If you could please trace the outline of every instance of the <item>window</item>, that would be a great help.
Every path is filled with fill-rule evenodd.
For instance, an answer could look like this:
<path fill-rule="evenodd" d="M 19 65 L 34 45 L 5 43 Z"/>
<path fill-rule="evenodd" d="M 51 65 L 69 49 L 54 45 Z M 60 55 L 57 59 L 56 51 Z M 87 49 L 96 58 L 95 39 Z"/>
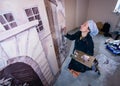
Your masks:
<path fill-rule="evenodd" d="M 0 16 L 0 22 L 4 27 L 6 30 L 12 29 L 13 28 L 17 26 L 17 25 L 13 16 L 12 13 L 6 13 L 1 15 Z"/>
<path fill-rule="evenodd" d="M 118 0 L 114 10 L 115 13 L 120 13 L 120 0 Z"/>
<path fill-rule="evenodd" d="M 40 16 L 40 14 L 38 10 L 38 7 L 33 7 L 31 8 L 25 9 L 25 11 L 29 21 L 32 21 L 36 19 L 40 22 L 39 23 L 37 27 L 37 31 L 39 32 L 44 29 L 43 28 L 42 22 Z"/>

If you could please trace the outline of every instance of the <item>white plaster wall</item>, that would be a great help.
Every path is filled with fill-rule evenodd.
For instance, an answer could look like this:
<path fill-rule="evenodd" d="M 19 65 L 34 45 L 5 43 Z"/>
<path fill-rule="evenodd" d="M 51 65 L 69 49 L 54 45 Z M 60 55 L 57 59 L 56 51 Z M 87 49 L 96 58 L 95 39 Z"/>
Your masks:
<path fill-rule="evenodd" d="M 117 17 L 114 13 L 113 15 L 113 11 L 115 7 L 117 0 L 89 0 L 89 2 L 88 15 L 87 19 L 92 19 L 96 21 L 96 22 L 101 21 L 104 23 L 105 22 L 109 22 L 111 25 L 111 30 L 114 30 L 118 20 L 118 15 Z"/>
<path fill-rule="evenodd" d="M 56 55 L 54 49 L 53 41 L 51 35 L 49 35 L 49 36 L 42 40 L 42 44 L 47 58 L 48 60 L 49 65 L 50 63 L 50 68 L 52 69 L 52 73 L 55 75 L 56 75 L 59 69 L 58 70 L 58 66 L 56 58 L 55 59 Z"/>
<path fill-rule="evenodd" d="M 50 36 L 50 29 L 47 16 L 46 10 L 44 2 L 44 0 L 0 0 L 0 14 L 8 13 L 8 12 L 12 13 L 16 22 L 18 26 L 26 23 L 29 22 L 27 18 L 27 16 L 24 10 L 25 9 L 35 7 L 37 6 L 40 13 L 40 16 L 43 24 L 44 30 L 42 30 L 39 34 L 40 40 L 44 42 L 44 41 L 42 40 L 46 40 L 45 42 L 48 42 L 44 44 L 49 47 L 47 47 L 48 51 L 51 51 L 52 49 L 52 52 L 48 52 L 48 54 L 44 56 L 46 60 L 46 64 L 48 65 L 48 63 L 47 62 L 51 63 L 49 65 L 49 66 L 51 65 L 53 70 L 49 69 L 50 73 L 52 71 L 55 75 L 59 71 L 58 68 L 56 57 L 54 49 L 54 47 L 49 46 L 51 45 L 53 46 L 52 38 Z M 39 38 L 35 39 L 36 35 L 37 32 L 30 30 L 30 33 L 27 32 L 25 35 L 24 33 L 25 37 L 20 39 L 19 37 L 21 36 L 22 38 L 22 35 L 17 36 L 17 39 L 13 38 L 15 39 L 12 41 L 10 39 L 6 42 L 4 43 L 3 41 L 1 44 L 2 48 L 3 46 L 6 53 L 7 52 L 6 58 L 9 57 L 15 57 L 21 55 L 26 55 L 26 52 L 28 56 L 33 57 L 35 58 L 33 59 L 41 58 L 39 57 L 39 53 L 40 53 L 42 49 L 41 47 L 42 46 L 36 45 L 40 43 L 38 42 Z M 17 44 L 20 47 L 26 45 L 28 46 L 23 48 L 17 49 L 16 48 Z M 48 79 L 52 76 L 52 72 L 51 75 L 50 75 L 45 73 L 43 74 L 47 77 L 49 75 Z M 21 41 L 20 43 L 16 43 L 16 41 Z M 46 57 L 47 56 L 49 61 L 47 61 Z M 29 39 L 26 37 L 30 36 L 30 38 Z M 5 53 L 0 52 L 2 55 Z M 11 53 L 11 49 L 13 52 L 15 53 Z M 47 36 L 48 36 L 50 37 L 46 39 Z M 44 69 L 43 70 L 42 68 L 43 72 L 45 72 Z M 27 40 L 27 42 L 25 41 L 23 40 Z M 25 50 L 28 49 L 29 51 Z M 43 58 L 42 61 L 44 62 Z M 10 44 L 12 46 L 9 46 Z M 29 44 L 27 44 L 28 43 L 29 41 Z M 9 49 L 7 48 L 10 47 Z M 37 48 L 39 47 L 40 49 Z M 49 43 L 50 41 L 50 45 Z M 9 45 L 7 45 L 8 43 Z M 44 52 L 46 52 L 45 50 Z M 35 56 L 37 57 L 34 57 Z"/>
<path fill-rule="evenodd" d="M 34 22 L 33 20 L 31 24 L 30 22 L 24 25 L 25 31 L 24 30 L 20 31 L 19 30 L 23 29 L 22 25 L 10 30 L 3 32 L 3 33 L 1 32 L 0 36 L 4 38 L 5 36 L 3 35 L 8 35 L 12 35 L 12 37 L 9 37 L 5 40 L 0 40 L 0 61 L 2 57 L 3 58 L 4 58 L 7 63 L 9 61 L 7 60 L 14 59 L 16 56 L 17 58 L 17 62 L 21 61 L 24 62 L 25 60 L 25 58 L 18 59 L 20 58 L 18 57 L 24 56 L 22 57 L 26 56 L 25 57 L 27 56 L 31 58 L 36 62 L 37 62 L 37 63 L 41 70 L 43 74 L 43 75 L 49 84 L 51 83 L 54 77 L 52 73 L 52 70 L 50 69 L 50 65 L 56 67 L 54 66 L 55 64 L 57 68 L 58 68 L 53 59 L 54 58 L 55 60 L 55 56 L 52 57 L 50 56 L 53 62 L 52 65 L 48 63 L 48 61 L 45 54 L 45 51 L 43 51 L 43 47 L 40 40 L 36 29 L 35 26 L 31 28 L 29 27 L 30 29 L 28 30 L 27 31 L 25 26 L 31 26 L 29 25 L 34 24 Z M 28 58 L 27 63 L 27 64 L 34 65 L 33 61 L 30 61 Z M 37 72 L 41 71 L 38 69 L 36 69 Z M 16 35 L 15 34 L 16 34 L 15 32 L 20 33 Z M 47 48 L 49 51 L 49 47 L 50 47 L 49 45 Z M 7 33 L 5 34 L 5 32 L 8 32 L 8 34 Z M 51 54 L 53 53 L 54 55 L 54 49 L 53 52 Z M 57 72 L 58 72 L 58 70 L 54 71 Z M 49 43 L 51 44 L 53 42 Z M 8 64 L 4 65 L 7 66 L 7 65 Z M 11 34 L 12 32 L 13 34 Z M 22 32 L 23 31 L 25 32 Z"/>

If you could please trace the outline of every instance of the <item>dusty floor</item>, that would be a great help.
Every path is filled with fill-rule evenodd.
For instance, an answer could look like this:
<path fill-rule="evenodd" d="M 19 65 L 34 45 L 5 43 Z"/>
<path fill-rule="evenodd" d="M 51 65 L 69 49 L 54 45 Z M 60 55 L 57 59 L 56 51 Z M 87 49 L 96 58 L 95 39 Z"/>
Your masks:
<path fill-rule="evenodd" d="M 101 35 L 99 35 L 93 38 L 95 47 L 94 52 L 95 50 L 95 52 L 94 56 L 98 59 L 99 63 L 99 66 L 101 73 L 100 77 L 96 72 L 92 71 L 88 71 L 84 73 L 81 73 L 79 77 L 75 78 L 71 75 L 67 68 L 68 65 L 70 61 L 71 60 L 70 55 L 72 52 L 74 41 L 72 42 L 71 43 L 70 51 L 69 54 L 62 67 L 60 75 L 57 80 L 55 84 L 53 85 L 56 86 L 120 86 L 120 56 L 116 56 L 112 54 L 107 50 L 105 49 L 105 45 L 104 43 L 106 39 L 109 39 Z M 70 42 L 69 40 L 68 42 Z"/>

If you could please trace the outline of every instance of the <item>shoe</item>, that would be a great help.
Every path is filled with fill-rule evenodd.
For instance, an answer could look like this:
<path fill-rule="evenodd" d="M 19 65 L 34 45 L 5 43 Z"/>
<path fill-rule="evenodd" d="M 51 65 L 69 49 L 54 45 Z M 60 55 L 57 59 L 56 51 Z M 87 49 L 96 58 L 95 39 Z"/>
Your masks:
<path fill-rule="evenodd" d="M 98 67 L 97 66 L 95 72 L 99 73 L 97 74 L 100 75 L 101 75 L 100 71 Z"/>
<path fill-rule="evenodd" d="M 71 69 L 68 69 L 71 74 L 72 74 L 74 78 L 77 78 L 80 74 L 80 72 L 75 71 Z"/>
<path fill-rule="evenodd" d="M 98 71 L 98 75 L 101 75 L 100 71 Z"/>
<path fill-rule="evenodd" d="M 98 66 L 95 66 L 95 72 L 99 71 Z"/>
<path fill-rule="evenodd" d="M 100 70 L 98 68 L 97 71 L 96 71 L 98 75 L 101 75 Z"/>
<path fill-rule="evenodd" d="M 77 78 L 78 77 L 80 73 L 75 71 L 74 70 L 72 74 L 74 78 Z"/>
<path fill-rule="evenodd" d="M 96 58 L 94 61 L 94 65 L 98 66 L 97 65 L 99 64 Z"/>

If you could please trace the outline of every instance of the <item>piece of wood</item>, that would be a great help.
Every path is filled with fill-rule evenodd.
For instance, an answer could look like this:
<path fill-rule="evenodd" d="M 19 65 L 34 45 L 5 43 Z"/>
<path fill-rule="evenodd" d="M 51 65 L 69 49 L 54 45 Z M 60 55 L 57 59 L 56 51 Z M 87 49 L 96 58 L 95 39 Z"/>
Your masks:
<path fill-rule="evenodd" d="M 90 68 L 92 67 L 90 66 L 92 66 L 95 59 L 95 57 L 88 55 L 81 51 L 77 50 L 75 50 L 75 53 L 71 55 L 71 59 L 72 58 L 86 66 Z M 85 55 L 89 56 L 89 58 L 86 62 L 83 58 L 80 57 L 82 56 Z"/>

